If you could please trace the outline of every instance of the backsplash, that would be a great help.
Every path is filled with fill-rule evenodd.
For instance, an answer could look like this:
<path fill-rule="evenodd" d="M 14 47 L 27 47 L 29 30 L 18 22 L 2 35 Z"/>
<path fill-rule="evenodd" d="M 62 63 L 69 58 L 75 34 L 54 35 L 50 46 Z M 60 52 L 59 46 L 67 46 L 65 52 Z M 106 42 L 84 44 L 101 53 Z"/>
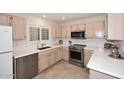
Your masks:
<path fill-rule="evenodd" d="M 90 46 L 98 47 L 103 48 L 104 47 L 104 43 L 107 41 L 104 39 L 72 39 L 64 38 L 62 39 L 64 44 L 69 44 L 68 41 L 72 41 L 72 44 L 82 44 Z"/>
<path fill-rule="evenodd" d="M 45 44 L 50 46 L 54 44 L 50 41 L 29 41 L 25 40 L 21 40 L 19 41 L 14 41 L 13 43 L 13 47 L 14 51 L 18 51 L 30 49 L 36 49 L 37 48 L 37 44 L 40 48 L 40 44 Z"/>

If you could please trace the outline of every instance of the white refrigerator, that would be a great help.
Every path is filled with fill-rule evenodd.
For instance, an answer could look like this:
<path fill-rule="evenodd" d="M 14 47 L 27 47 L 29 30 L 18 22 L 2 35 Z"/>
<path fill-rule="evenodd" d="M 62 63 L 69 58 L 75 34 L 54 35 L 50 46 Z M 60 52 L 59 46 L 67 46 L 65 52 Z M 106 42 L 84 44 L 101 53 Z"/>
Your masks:
<path fill-rule="evenodd" d="M 0 79 L 12 79 L 13 77 L 13 57 L 12 54 L 13 56 L 12 51 L 12 27 L 8 26 L 0 26 Z"/>

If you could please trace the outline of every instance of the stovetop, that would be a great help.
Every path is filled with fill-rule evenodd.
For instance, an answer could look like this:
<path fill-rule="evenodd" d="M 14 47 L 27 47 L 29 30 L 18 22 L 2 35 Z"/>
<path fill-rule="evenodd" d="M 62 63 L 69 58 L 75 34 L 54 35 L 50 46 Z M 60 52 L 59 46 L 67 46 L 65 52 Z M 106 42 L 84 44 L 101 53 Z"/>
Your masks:
<path fill-rule="evenodd" d="M 72 45 L 68 48 L 74 49 L 83 50 L 84 48 L 85 46 L 86 48 L 86 45 L 76 44 Z"/>

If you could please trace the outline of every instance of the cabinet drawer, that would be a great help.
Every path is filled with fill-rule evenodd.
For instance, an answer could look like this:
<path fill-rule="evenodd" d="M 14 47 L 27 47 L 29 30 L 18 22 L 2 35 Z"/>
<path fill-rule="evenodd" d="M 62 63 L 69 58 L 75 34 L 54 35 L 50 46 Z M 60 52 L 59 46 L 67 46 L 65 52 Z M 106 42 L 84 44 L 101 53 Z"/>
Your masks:
<path fill-rule="evenodd" d="M 39 58 L 41 56 L 49 53 L 49 50 L 48 50 L 38 53 Z"/>

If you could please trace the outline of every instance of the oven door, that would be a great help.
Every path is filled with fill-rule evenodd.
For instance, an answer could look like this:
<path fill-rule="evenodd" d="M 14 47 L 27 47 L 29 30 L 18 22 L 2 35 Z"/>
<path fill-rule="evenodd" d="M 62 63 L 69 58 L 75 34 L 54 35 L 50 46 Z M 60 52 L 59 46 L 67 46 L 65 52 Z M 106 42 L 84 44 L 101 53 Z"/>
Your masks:
<path fill-rule="evenodd" d="M 82 53 L 83 55 L 82 51 L 71 49 L 69 51 L 69 59 L 70 61 L 74 61 L 80 63 L 82 63 L 82 58 L 83 56 Z"/>

